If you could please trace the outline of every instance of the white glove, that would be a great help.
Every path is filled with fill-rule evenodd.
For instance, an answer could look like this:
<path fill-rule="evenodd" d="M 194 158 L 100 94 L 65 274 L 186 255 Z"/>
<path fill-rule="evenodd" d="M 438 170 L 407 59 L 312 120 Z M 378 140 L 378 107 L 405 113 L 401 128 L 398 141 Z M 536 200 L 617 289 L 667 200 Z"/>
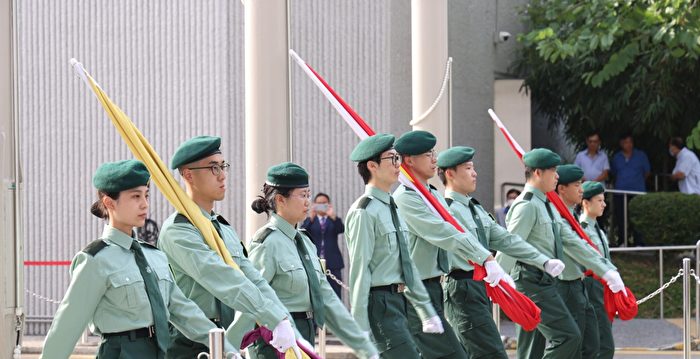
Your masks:
<path fill-rule="evenodd" d="M 625 286 L 620 276 L 618 271 L 614 270 L 609 270 L 603 275 L 603 279 L 606 281 L 608 286 L 613 293 L 616 293 L 622 291 L 626 296 Z"/>
<path fill-rule="evenodd" d="M 288 349 L 292 347 L 296 347 L 296 343 L 295 334 L 291 324 L 288 319 L 283 319 L 273 330 L 273 337 L 269 344 L 271 345 L 281 353 L 285 353 Z"/>
<path fill-rule="evenodd" d="M 513 288 L 515 288 L 515 284 L 513 279 L 512 278 L 509 274 L 505 273 L 503 279 L 502 277 L 502 282 L 504 282 L 508 284 Z"/>
<path fill-rule="evenodd" d="M 444 332 L 444 329 L 441 320 L 438 316 L 434 316 L 428 319 L 427 319 L 422 322 L 422 329 L 423 333 L 433 333 L 440 334 Z"/>
<path fill-rule="evenodd" d="M 242 359 L 242 357 L 240 353 L 236 352 L 226 352 L 225 354 L 225 358 L 228 359 Z"/>
<path fill-rule="evenodd" d="M 484 263 L 484 265 L 487 275 L 483 280 L 489 283 L 492 288 L 498 285 L 499 281 L 503 279 L 506 274 L 501 266 L 494 260 L 491 260 Z"/>
<path fill-rule="evenodd" d="M 551 259 L 546 262 L 545 262 L 544 266 L 545 272 L 549 274 L 553 277 L 557 277 L 558 276 L 562 273 L 565 268 L 565 264 L 560 260 L 556 259 Z"/>

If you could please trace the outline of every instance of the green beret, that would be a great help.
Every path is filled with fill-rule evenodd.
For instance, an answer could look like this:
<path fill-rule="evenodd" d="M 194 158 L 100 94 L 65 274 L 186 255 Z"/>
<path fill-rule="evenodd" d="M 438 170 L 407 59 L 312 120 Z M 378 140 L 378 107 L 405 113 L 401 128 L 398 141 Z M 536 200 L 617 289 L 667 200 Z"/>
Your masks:
<path fill-rule="evenodd" d="M 473 148 L 464 146 L 455 146 L 443 151 L 438 155 L 437 162 L 437 166 L 443 169 L 447 168 L 451 168 L 466 162 L 471 161 L 476 151 Z"/>
<path fill-rule="evenodd" d="M 559 176 L 558 184 L 565 185 L 578 181 L 582 179 L 584 174 L 583 170 L 579 166 L 572 164 L 564 164 L 566 165 L 561 165 L 557 167 L 557 172 Z"/>
<path fill-rule="evenodd" d="M 411 155 L 417 155 L 425 153 L 429 151 L 435 147 L 437 140 L 435 136 L 429 132 L 420 130 L 405 132 L 400 138 L 396 140 L 394 147 L 400 154 Z"/>
<path fill-rule="evenodd" d="M 555 153 L 548 149 L 542 148 L 536 148 L 528 152 L 523 155 L 523 161 L 526 166 L 535 169 L 545 169 L 552 168 L 557 166 L 561 163 L 561 159 L 559 155 Z"/>
<path fill-rule="evenodd" d="M 270 167 L 267 172 L 267 184 L 276 187 L 296 188 L 309 187 L 308 174 L 304 168 L 296 164 L 289 162 L 286 162 Z"/>
<path fill-rule="evenodd" d="M 135 160 L 123 160 L 121 161 L 104 163 L 98 167 L 92 179 L 93 185 L 99 190 L 108 193 L 118 193 L 124 190 L 135 188 L 141 186 L 148 185 L 150 178 L 150 174 L 145 166 L 141 161 Z"/>
<path fill-rule="evenodd" d="M 389 134 L 375 134 L 359 142 L 353 150 L 350 156 L 350 160 L 357 162 L 363 162 L 375 157 L 390 149 L 394 143 L 395 137 Z"/>
<path fill-rule="evenodd" d="M 221 137 L 205 136 L 196 136 L 182 143 L 177 149 L 171 159 L 171 169 L 177 169 L 183 165 L 191 163 L 215 154 L 221 153 L 220 149 Z"/>
<path fill-rule="evenodd" d="M 595 181 L 587 181 L 582 184 L 583 194 L 583 199 L 590 199 L 596 195 L 604 193 L 605 189 L 602 183 Z"/>

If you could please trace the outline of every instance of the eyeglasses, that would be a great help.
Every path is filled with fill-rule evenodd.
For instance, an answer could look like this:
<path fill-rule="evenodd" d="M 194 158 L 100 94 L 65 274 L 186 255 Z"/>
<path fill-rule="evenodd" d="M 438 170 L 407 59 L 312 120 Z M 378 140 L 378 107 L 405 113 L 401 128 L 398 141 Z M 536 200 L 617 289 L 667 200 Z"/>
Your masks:
<path fill-rule="evenodd" d="M 306 192 L 308 193 L 294 194 L 290 194 L 290 196 L 296 197 L 305 200 L 310 200 L 311 198 L 312 197 L 310 192 Z"/>
<path fill-rule="evenodd" d="M 423 155 L 428 157 L 432 160 L 435 160 L 437 156 L 437 154 L 435 150 L 433 148 L 432 150 L 428 152 L 423 154 Z"/>
<path fill-rule="evenodd" d="M 396 165 L 401 163 L 401 156 L 398 154 L 394 154 L 393 156 L 381 157 L 380 156 L 380 161 L 382 160 L 391 159 L 391 161 L 392 165 L 396 166 Z"/>
<path fill-rule="evenodd" d="M 209 169 L 214 176 L 218 176 L 223 172 L 228 172 L 231 166 L 229 163 L 223 162 L 220 164 L 213 164 L 209 166 L 197 167 L 190 167 L 186 169 L 194 170 L 205 169 Z"/>

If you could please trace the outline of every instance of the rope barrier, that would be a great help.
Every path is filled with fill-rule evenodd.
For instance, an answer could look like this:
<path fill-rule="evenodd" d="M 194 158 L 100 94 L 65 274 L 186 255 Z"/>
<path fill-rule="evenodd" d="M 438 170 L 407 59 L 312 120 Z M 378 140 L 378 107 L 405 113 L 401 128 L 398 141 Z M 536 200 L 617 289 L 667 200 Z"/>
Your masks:
<path fill-rule="evenodd" d="M 424 120 L 429 114 L 433 112 L 443 97 L 446 90 L 449 79 L 449 76 L 453 59 L 449 57 L 446 64 L 444 78 L 439 92 L 437 97 L 429 108 L 419 117 L 411 121 L 408 125 L 414 126 Z"/>

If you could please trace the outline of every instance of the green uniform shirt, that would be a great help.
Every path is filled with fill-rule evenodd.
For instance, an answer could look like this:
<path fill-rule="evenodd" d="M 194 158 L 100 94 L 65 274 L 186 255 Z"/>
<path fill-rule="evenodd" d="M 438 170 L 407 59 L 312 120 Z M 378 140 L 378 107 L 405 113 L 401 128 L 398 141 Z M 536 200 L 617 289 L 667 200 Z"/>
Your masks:
<path fill-rule="evenodd" d="M 69 358 L 76 343 L 88 324 L 91 331 L 98 335 L 105 333 L 115 333 L 148 327 L 154 324 L 152 312 L 143 279 L 130 247 L 134 239 L 116 228 L 106 225 L 100 238 L 107 245 L 94 255 L 80 251 L 74 258 L 70 269 L 71 281 L 66 293 L 57 311 L 44 343 L 42 358 Z M 191 340 L 208 345 L 208 330 L 217 328 L 194 303 L 188 299 L 175 284 L 169 269 L 166 256 L 160 251 L 148 245 L 142 245 L 143 252 L 151 268 L 157 275 L 160 290 L 168 312 L 166 316 L 173 325 Z M 226 341 L 226 351 L 234 351 L 230 344 Z"/>
<path fill-rule="evenodd" d="M 569 256 L 578 263 L 593 271 L 600 276 L 604 275 L 606 271 L 616 269 L 608 260 L 602 257 L 572 230 L 569 224 L 565 223 L 554 207 L 554 205 L 550 205 L 557 225 L 553 227 L 553 222 L 548 213 L 545 202 L 547 197 L 544 193 L 527 183 L 524 190 L 511 206 L 506 219 L 508 231 L 521 237 L 543 254 L 551 258 L 555 258 L 554 247 L 555 240 L 553 228 L 559 230 L 563 248 L 563 253 Z M 513 257 L 500 253 L 497 258 L 505 270 L 511 270 L 516 261 Z M 529 201 L 524 198 L 527 193 L 532 193 L 532 197 Z"/>
<path fill-rule="evenodd" d="M 544 268 L 544 263 L 550 259 L 518 236 L 509 232 L 501 226 L 485 211 L 481 205 L 476 205 L 475 210 L 480 219 L 483 226 L 486 237 L 486 243 L 489 249 L 505 253 L 520 261 L 540 268 Z M 478 238 L 478 227 L 469 208 L 469 204 L 472 199 L 470 196 L 461 194 L 447 189 L 444 196 L 453 200 L 450 206 L 450 210 L 463 227 L 470 232 L 473 236 Z M 450 270 L 460 269 L 466 271 L 470 271 L 474 269 L 466 258 L 458 256 L 453 253 L 449 253 Z"/>
<path fill-rule="evenodd" d="M 565 264 L 565 268 L 560 275 L 559 278 L 566 281 L 577 280 L 583 279 L 584 277 L 585 268 L 580 265 L 573 257 L 565 252 L 561 260 Z M 560 215 L 558 211 L 553 210 L 555 218 L 559 217 L 563 225 L 571 229 L 572 232 L 578 236 L 575 231 L 571 227 L 568 221 Z M 569 208 L 569 210 L 572 214 L 573 218 L 577 218 L 572 208 Z M 580 239 L 584 242 L 586 240 Z"/>
<path fill-rule="evenodd" d="M 405 296 L 414 307 L 420 318 L 424 320 L 437 315 L 430 301 L 429 295 L 417 274 L 418 270 L 412 260 L 413 272 L 413 282 L 407 284 L 403 276 L 399 254 L 397 230 L 401 230 L 404 234 L 404 239 L 408 237 L 407 227 L 399 213 L 400 229 L 395 228 L 392 219 L 390 205 L 390 194 L 368 184 L 365 189 L 365 195 L 356 200 L 350 208 L 346 217 L 346 237 L 351 263 L 349 276 L 352 314 L 362 329 L 366 331 L 370 330 L 368 315 L 368 304 L 369 292 L 371 287 L 402 283 L 406 284 Z M 364 209 L 357 207 L 363 197 L 373 198 Z"/>
<path fill-rule="evenodd" d="M 289 312 L 307 312 L 312 310 L 308 277 L 298 251 L 295 236 L 300 233 L 306 250 L 309 255 L 320 284 L 320 288 L 324 303 L 325 321 L 327 325 L 340 340 L 358 353 L 360 357 L 366 357 L 379 353 L 369 338 L 360 328 L 337 296 L 328 282 L 320 264 L 316 248 L 309 238 L 302 232 L 298 232 L 295 227 L 273 212 L 268 223 L 257 231 L 254 238 L 267 228 L 273 229 L 264 240 L 253 240 L 250 244 L 250 259 L 269 283 Z"/>
<path fill-rule="evenodd" d="M 432 212 L 418 193 L 402 185 L 394 193 L 397 205 L 408 225 L 409 231 L 409 250 L 422 279 L 432 278 L 445 274 L 438 267 L 437 255 L 439 247 L 458 257 L 481 264 L 492 254 L 478 242 L 478 238 L 468 231 L 460 232 L 454 226 Z M 449 211 L 449 206 L 435 188 L 428 186 L 429 190 L 438 201 Z"/>
<path fill-rule="evenodd" d="M 596 246 L 600 253 L 604 255 L 608 260 L 611 260 L 609 248 L 609 244 L 608 239 L 605 233 L 601 229 L 600 231 L 596 230 L 597 221 L 595 218 L 591 218 L 582 213 L 579 219 L 583 227 L 585 232 Z"/>
<path fill-rule="evenodd" d="M 206 244 L 202 235 L 194 225 L 185 221 L 175 221 L 177 213 L 172 214 L 163 224 L 159 237 L 158 245 L 166 254 L 178 285 L 188 298 L 192 299 L 204 312 L 208 318 L 218 318 L 216 298 L 222 303 L 239 312 L 251 314 L 256 321 L 271 330 L 287 316 L 287 312 L 266 281 L 243 253 L 243 247 L 232 227 L 217 220 L 218 215 L 202 212 L 204 216 L 219 223 L 223 241 L 236 264 L 240 267 L 240 271 L 226 264 L 220 256 Z M 228 331 L 227 337 L 233 345 L 239 346 L 243 334 L 239 331 Z"/>

